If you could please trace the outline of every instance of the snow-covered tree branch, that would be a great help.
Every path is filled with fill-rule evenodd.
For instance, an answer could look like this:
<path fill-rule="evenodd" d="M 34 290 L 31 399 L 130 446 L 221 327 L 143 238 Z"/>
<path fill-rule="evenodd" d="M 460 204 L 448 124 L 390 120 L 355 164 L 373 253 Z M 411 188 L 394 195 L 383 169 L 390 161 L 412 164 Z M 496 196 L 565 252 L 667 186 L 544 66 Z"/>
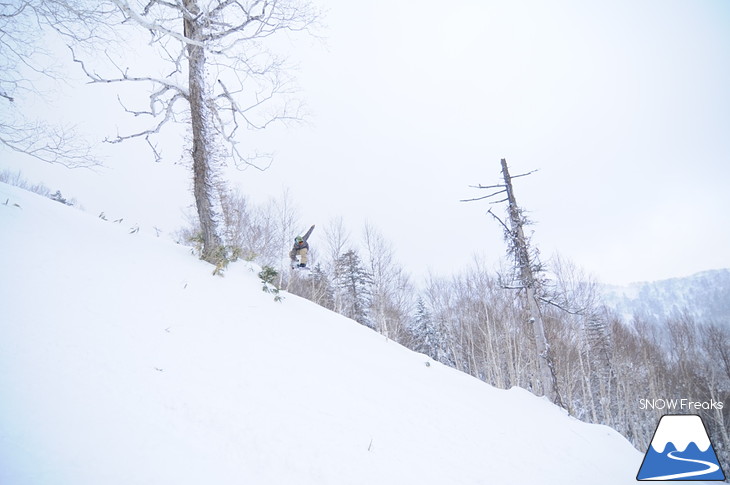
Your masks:
<path fill-rule="evenodd" d="M 56 163 L 72 167 L 89 167 L 97 164 L 89 143 L 85 142 L 72 126 L 62 125 L 57 126 L 29 115 L 24 102 L 33 97 L 42 96 L 38 81 L 62 81 L 62 76 L 56 59 L 43 45 L 44 34 L 52 32 L 71 44 L 89 42 L 98 38 L 97 26 L 108 18 L 109 8 L 97 2 L 86 2 L 82 0 L 25 0 L 9 2 L 0 2 L 0 144 L 10 149 L 49 163 Z"/>

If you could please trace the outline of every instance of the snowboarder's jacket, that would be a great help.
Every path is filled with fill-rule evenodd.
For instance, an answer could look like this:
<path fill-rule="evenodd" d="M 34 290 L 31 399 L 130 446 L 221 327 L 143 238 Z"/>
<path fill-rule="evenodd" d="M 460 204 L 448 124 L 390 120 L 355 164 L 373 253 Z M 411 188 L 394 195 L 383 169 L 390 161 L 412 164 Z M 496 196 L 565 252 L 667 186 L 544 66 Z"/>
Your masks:
<path fill-rule="evenodd" d="M 313 224 L 309 229 L 304 236 L 296 236 L 295 241 L 292 251 L 297 251 L 303 249 L 308 249 L 309 247 L 307 240 L 313 231 L 315 226 Z"/>

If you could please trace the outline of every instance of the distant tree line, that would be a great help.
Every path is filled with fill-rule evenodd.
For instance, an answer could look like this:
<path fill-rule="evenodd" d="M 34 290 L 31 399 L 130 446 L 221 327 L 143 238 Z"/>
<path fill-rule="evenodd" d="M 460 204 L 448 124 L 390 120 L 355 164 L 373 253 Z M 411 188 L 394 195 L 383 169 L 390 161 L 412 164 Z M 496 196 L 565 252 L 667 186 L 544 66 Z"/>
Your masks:
<path fill-rule="evenodd" d="M 361 237 L 355 238 L 340 218 L 325 224 L 312 241 L 312 274 L 306 278 L 288 270 L 286 253 L 296 232 L 306 227 L 310 221 L 298 223 L 296 210 L 286 194 L 259 207 L 240 195 L 226 196 L 229 203 L 226 230 L 227 244 L 238 245 L 237 253 L 278 269 L 279 287 L 348 317 L 413 350 L 499 388 L 521 387 L 541 395 L 540 373 L 525 308 L 516 290 L 505 288 L 503 275 L 488 271 L 485 265 L 476 259 L 469 269 L 447 277 L 430 277 L 418 287 L 397 260 L 394 248 L 373 225 L 364 226 Z M 637 316 L 628 321 L 601 302 L 596 283 L 570 263 L 557 258 L 550 264 L 552 271 L 542 282 L 544 296 L 540 309 L 553 356 L 553 364 L 562 405 L 570 415 L 587 422 L 608 425 L 623 434 L 642 452 L 647 449 L 660 416 L 674 412 L 695 413 L 703 417 L 722 463 L 730 463 L 730 329 L 725 322 L 699 322 L 687 313 L 677 313 L 658 325 Z M 662 409 L 673 399 L 705 404 L 723 402 L 722 408 Z M 659 406 L 646 406 L 655 399 Z"/>

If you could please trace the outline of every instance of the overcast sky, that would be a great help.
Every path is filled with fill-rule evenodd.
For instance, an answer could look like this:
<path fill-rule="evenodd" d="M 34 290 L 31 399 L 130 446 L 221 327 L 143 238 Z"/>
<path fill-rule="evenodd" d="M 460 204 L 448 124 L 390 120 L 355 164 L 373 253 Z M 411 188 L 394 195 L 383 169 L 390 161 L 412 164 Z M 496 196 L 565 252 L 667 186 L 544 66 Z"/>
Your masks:
<path fill-rule="evenodd" d="M 291 55 L 299 66 L 297 77 L 311 116 L 307 125 L 265 133 L 260 143 L 276 150 L 275 164 L 265 172 L 250 170 L 234 174 L 234 184 L 258 201 L 288 189 L 301 210 L 303 227 L 315 223 L 321 227 L 340 215 L 356 237 L 367 220 L 394 244 L 399 260 L 418 277 L 429 269 L 444 276 L 469 266 L 475 252 L 496 267 L 505 250 L 499 226 L 485 213 L 491 207 L 485 202 L 462 203 L 458 200 L 486 194 L 468 186 L 500 183 L 500 158 L 506 158 L 513 174 L 539 170 L 514 182 L 517 199 L 535 221 L 534 239 L 545 259 L 558 252 L 607 284 L 659 279 L 730 266 L 728 214 L 730 200 L 730 4 L 727 0 L 512 1 L 327 1 L 323 42 L 299 38 Z M 94 211 L 103 206 L 113 214 L 172 230 L 178 226 L 181 209 L 189 202 L 189 175 L 174 156 L 154 165 L 148 153 L 131 147 L 103 146 L 108 168 L 95 172 L 59 169 L 2 150 L 0 168 L 22 169 L 27 178 L 63 190 Z M 69 119 L 83 113 L 81 125 L 95 136 L 114 135 L 114 123 L 128 123 L 110 86 L 84 86 L 77 89 L 62 87 L 47 114 Z M 149 177 L 156 189 L 146 192 L 134 187 L 141 176 Z M 322 233 L 314 232 L 312 244 L 322 243 Z"/>

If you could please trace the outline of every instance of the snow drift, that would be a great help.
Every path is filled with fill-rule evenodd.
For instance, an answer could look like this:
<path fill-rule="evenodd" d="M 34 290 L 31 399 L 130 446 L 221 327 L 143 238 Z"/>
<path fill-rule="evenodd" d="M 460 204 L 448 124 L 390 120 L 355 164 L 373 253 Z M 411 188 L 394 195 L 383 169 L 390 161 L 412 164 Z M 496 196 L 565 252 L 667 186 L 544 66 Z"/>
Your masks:
<path fill-rule="evenodd" d="M 223 277 L 211 276 L 211 267 L 192 256 L 189 249 L 120 224 L 108 222 L 36 195 L 0 183 L 0 483 L 5 485 L 256 484 L 476 484 L 499 483 L 544 484 L 632 484 L 643 456 L 613 429 L 579 422 L 546 401 L 520 389 L 499 390 L 411 351 L 358 324 L 290 294 L 280 303 L 262 291 L 255 265 L 233 264 Z"/>

